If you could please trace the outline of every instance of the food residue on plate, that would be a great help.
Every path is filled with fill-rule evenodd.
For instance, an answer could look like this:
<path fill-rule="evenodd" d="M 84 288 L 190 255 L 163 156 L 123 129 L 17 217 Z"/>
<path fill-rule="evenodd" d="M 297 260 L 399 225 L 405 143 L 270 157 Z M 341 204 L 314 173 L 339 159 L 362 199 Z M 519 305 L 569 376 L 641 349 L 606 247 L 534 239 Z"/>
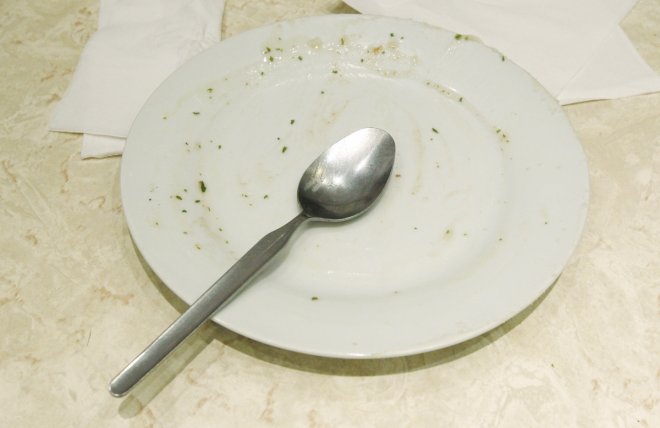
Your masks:
<path fill-rule="evenodd" d="M 500 128 L 496 128 L 495 131 L 496 133 L 499 137 L 501 141 L 505 143 L 509 143 L 510 141 L 510 140 L 507 134 Z"/>

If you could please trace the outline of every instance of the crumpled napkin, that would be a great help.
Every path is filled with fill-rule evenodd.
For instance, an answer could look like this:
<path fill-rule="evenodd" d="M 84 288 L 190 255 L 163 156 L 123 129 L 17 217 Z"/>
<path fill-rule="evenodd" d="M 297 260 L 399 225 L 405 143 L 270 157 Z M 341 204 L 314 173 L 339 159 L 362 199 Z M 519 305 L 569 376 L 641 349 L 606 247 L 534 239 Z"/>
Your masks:
<path fill-rule="evenodd" d="M 98 29 L 85 46 L 67 91 L 55 109 L 49 125 L 50 130 L 66 132 L 84 133 L 81 157 L 103 157 L 121 153 L 130 127 L 136 115 L 149 96 L 164 79 L 190 57 L 219 41 L 224 0 L 101 0 L 100 5 Z"/>
<path fill-rule="evenodd" d="M 533 75 L 562 105 L 591 100 L 616 98 L 660 91 L 660 76 L 645 63 L 618 24 L 638 0 L 348 0 L 344 1 L 362 13 L 408 18 L 438 26 L 454 32 L 476 36 L 486 44 L 497 49 Z"/>

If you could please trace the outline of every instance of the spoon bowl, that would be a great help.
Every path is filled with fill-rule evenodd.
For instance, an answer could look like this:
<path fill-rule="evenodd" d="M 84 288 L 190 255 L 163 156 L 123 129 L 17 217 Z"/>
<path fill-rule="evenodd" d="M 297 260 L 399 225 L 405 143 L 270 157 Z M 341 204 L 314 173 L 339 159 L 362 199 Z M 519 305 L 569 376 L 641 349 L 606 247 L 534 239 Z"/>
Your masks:
<path fill-rule="evenodd" d="M 351 219 L 367 210 L 380 195 L 390 175 L 395 155 L 395 142 L 388 133 L 378 128 L 364 128 L 353 133 L 334 144 L 315 160 L 302 175 L 298 188 L 298 200 L 304 213 L 317 220 L 340 221 Z"/>
<path fill-rule="evenodd" d="M 298 186 L 298 200 L 303 211 L 283 226 L 264 236 L 233 265 L 176 320 L 124 369 L 110 382 L 109 391 L 113 396 L 123 396 L 181 343 L 233 297 L 282 249 L 297 228 L 307 220 L 331 221 L 336 222 L 351 219 L 366 211 L 380 195 L 391 174 L 395 156 L 395 142 L 388 133 L 376 128 L 363 128 L 345 137 L 323 152 L 304 172 Z"/>

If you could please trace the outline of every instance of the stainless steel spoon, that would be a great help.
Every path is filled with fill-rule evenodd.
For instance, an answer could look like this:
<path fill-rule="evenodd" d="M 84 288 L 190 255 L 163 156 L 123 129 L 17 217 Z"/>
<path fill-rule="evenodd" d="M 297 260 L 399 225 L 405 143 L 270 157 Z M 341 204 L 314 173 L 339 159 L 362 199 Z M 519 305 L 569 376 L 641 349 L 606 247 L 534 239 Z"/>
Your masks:
<path fill-rule="evenodd" d="M 206 321 L 246 284 L 286 243 L 298 226 L 308 220 L 337 222 L 350 219 L 366 211 L 381 193 L 391 173 L 395 156 L 395 142 L 388 133 L 376 128 L 364 128 L 350 134 L 327 149 L 306 169 L 298 185 L 298 199 L 303 211 L 285 225 L 263 237 L 175 321 L 108 384 L 110 393 L 115 396 L 123 396 L 187 337 Z"/>

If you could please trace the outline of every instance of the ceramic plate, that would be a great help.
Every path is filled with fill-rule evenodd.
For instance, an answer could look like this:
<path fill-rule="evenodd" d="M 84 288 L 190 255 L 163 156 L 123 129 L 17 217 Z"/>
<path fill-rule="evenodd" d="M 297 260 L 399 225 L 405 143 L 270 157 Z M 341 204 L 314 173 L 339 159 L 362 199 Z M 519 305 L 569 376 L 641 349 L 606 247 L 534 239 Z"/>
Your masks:
<path fill-rule="evenodd" d="M 397 157 L 391 178 L 380 201 L 364 216 L 345 224 L 309 224 L 299 231 L 287 248 L 242 294 L 214 317 L 214 321 L 238 333 L 281 348 L 323 356 L 351 358 L 371 358 L 406 355 L 444 347 L 472 338 L 506 321 L 538 298 L 560 274 L 577 242 L 585 218 L 588 196 L 588 177 L 583 151 L 560 107 L 536 81 L 500 53 L 468 37 L 410 21 L 358 15 L 316 17 L 281 23 L 240 34 L 200 54 L 169 77 L 149 99 L 133 125 L 122 162 L 121 187 L 126 217 L 133 239 L 149 265 L 173 292 L 190 304 L 258 239 L 297 215 L 296 187 L 303 170 L 324 148 L 360 127 L 380 127 L 391 133 L 397 143 Z"/>

